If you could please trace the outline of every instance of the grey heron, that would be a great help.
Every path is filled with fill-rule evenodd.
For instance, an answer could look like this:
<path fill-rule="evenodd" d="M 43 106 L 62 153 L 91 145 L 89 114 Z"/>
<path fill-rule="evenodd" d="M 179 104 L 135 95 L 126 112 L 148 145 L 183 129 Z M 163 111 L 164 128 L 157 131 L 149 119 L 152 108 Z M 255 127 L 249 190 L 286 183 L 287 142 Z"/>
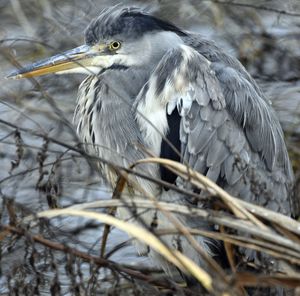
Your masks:
<path fill-rule="evenodd" d="M 207 40 L 198 34 L 185 31 L 170 23 L 160 19 L 137 8 L 126 8 L 117 6 L 103 10 L 97 18 L 92 21 L 85 32 L 85 44 L 76 48 L 24 67 L 10 76 L 15 78 L 29 77 L 53 73 L 82 73 L 88 76 L 80 85 L 74 119 L 78 134 L 89 152 L 120 166 L 127 166 L 148 156 L 145 150 L 161 157 L 180 161 L 211 179 L 231 194 L 245 200 L 288 215 L 294 214 L 292 197 L 293 175 L 281 127 L 271 104 L 255 82 L 238 60 L 226 53 L 212 41 Z M 209 207 L 209 201 L 193 199 L 138 177 L 135 181 L 159 200 L 202 207 Z M 184 188 L 191 186 L 170 171 L 155 165 L 145 165 L 142 169 L 147 174 Z M 181 250 L 200 265 L 205 263 L 185 238 L 169 235 L 165 240 L 170 247 Z M 119 174 L 111 165 L 101 164 L 99 169 L 102 175 L 113 188 L 116 183 Z M 157 228 L 169 226 L 170 222 L 154 210 L 142 215 L 143 220 L 150 225 L 154 218 L 159 222 Z M 198 241 L 210 256 L 218 256 L 215 246 L 218 242 L 199 236 Z M 172 266 L 165 262 L 153 251 L 142 245 L 136 245 L 140 253 L 149 253 L 166 271 L 172 271 Z M 187 226 L 213 230 L 213 225 L 191 218 L 180 218 Z M 121 217 L 128 218 L 130 214 L 125 210 L 120 212 Z M 179 151 L 179 155 L 170 147 L 169 142 Z M 139 145 L 147 149 L 138 149 Z M 204 192 L 198 192 L 200 197 Z"/>

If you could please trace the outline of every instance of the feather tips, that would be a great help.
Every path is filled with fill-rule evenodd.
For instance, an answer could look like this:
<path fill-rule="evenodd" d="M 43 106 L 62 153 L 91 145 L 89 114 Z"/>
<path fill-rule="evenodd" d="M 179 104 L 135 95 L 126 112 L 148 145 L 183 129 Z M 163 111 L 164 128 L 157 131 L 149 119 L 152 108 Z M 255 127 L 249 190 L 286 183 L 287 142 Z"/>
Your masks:
<path fill-rule="evenodd" d="M 205 174 L 217 183 L 221 180 L 222 186 L 234 194 L 246 200 L 256 201 L 258 192 L 251 184 L 257 182 L 262 189 L 261 194 L 270 193 L 282 204 L 281 212 L 289 212 L 285 202 L 288 198 L 287 188 L 292 181 L 292 175 L 280 125 L 271 107 L 265 98 L 263 98 L 258 88 L 243 69 L 238 69 L 239 64 L 231 66 L 216 60 L 212 63 L 202 54 L 187 46 L 181 46 L 168 52 L 163 58 L 148 81 L 160 81 L 160 92 L 153 100 L 170 114 L 176 108 L 180 116 L 180 126 L 178 130 L 181 147 L 182 161 L 201 173 Z M 160 73 L 168 73 L 168 77 L 160 77 Z M 176 57 L 176 66 L 172 61 L 172 56 Z M 281 187 L 283 189 L 274 191 L 275 186 Z M 274 177 L 279 173 L 282 179 Z M 279 197 L 278 192 L 286 193 Z M 261 203 L 266 198 L 261 198 Z"/>

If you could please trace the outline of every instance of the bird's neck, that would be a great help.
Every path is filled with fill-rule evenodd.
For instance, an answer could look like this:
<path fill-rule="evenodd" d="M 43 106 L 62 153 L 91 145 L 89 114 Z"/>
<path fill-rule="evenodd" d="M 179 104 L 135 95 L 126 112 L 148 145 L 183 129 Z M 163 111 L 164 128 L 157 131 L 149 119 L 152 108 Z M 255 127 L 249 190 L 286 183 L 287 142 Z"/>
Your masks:
<path fill-rule="evenodd" d="M 128 166 L 143 158 L 148 157 L 140 147 L 145 146 L 139 131 L 132 108 L 135 99 L 140 90 L 147 80 L 147 73 L 141 70 L 126 69 L 122 70 L 110 69 L 97 76 L 90 76 L 80 86 L 77 106 L 74 116 L 74 122 L 77 126 L 77 132 L 82 141 L 86 146 L 87 151 L 108 162 L 114 166 Z M 116 175 L 114 170 L 109 166 L 101 165 L 100 172 L 109 179 L 108 181 L 114 186 Z M 158 177 L 158 167 L 151 165 L 144 165 L 141 169 L 141 173 L 155 177 Z M 148 192 L 156 193 L 159 189 L 156 185 L 149 182 L 143 182 L 143 186 L 146 186 Z"/>

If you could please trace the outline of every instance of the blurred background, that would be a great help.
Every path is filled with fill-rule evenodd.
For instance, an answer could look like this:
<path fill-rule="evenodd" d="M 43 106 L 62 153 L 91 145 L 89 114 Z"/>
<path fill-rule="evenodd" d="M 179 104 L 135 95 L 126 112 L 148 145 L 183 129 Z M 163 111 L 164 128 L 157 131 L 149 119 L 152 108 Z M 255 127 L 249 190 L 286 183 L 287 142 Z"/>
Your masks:
<path fill-rule="evenodd" d="M 21 66 L 84 43 L 83 33 L 86 26 L 105 7 L 116 4 L 121 1 L 91 0 L 84 1 L 74 0 L 0 0 L 0 192 L 1 224 L 14 224 L 20 218 L 45 209 L 67 206 L 77 203 L 109 198 L 110 194 L 87 160 L 68 146 L 75 147 L 79 143 L 72 125 L 72 119 L 78 85 L 84 79 L 82 75 L 49 76 L 17 81 L 4 79 L 9 72 Z M 297 182 L 296 193 L 299 197 L 300 163 L 300 0 L 211 1 L 191 0 L 162 0 L 158 1 L 123 1 L 121 3 L 144 7 L 158 16 L 166 19 L 187 30 L 197 31 L 207 38 L 215 40 L 218 44 L 240 60 L 272 101 L 283 127 Z M 122 282 L 119 277 L 105 269 L 84 262 L 67 254 L 34 244 L 29 238 L 9 237 L 0 228 L 0 295 L 51 295 L 69 294 L 74 295 L 121 295 L 120 289 L 126 295 L 139 293 L 135 285 Z M 97 224 L 83 219 L 65 218 L 55 220 L 50 224 L 31 225 L 30 230 L 34 234 L 42 233 L 44 237 L 81 250 L 93 255 L 98 255 L 102 231 Z M 114 229 L 108 240 L 109 259 L 130 267 L 135 266 L 145 270 L 154 268 L 145 258 L 137 256 L 133 248 L 125 242 L 129 239 L 122 233 Z"/>

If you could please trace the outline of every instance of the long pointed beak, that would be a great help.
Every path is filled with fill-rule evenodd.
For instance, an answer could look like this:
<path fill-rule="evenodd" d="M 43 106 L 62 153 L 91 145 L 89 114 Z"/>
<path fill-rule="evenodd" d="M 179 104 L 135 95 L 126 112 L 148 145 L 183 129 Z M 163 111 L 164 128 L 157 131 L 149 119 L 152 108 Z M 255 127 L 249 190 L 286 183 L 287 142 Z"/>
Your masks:
<path fill-rule="evenodd" d="M 69 50 L 57 55 L 47 58 L 26 66 L 14 72 L 6 77 L 15 79 L 39 76 L 51 73 L 63 73 L 74 72 L 81 73 L 90 74 L 94 66 L 95 68 L 95 57 L 98 56 L 107 54 L 106 50 L 106 46 L 97 46 L 97 48 L 94 46 L 83 45 L 70 50 Z"/>

